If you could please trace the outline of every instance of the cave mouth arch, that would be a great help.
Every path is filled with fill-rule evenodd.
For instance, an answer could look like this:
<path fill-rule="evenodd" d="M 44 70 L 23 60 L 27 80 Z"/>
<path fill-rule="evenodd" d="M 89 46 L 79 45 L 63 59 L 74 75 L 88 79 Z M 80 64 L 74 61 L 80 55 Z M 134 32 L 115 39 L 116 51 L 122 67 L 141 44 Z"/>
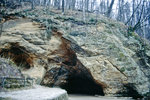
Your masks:
<path fill-rule="evenodd" d="M 103 87 L 104 86 L 100 86 L 102 85 L 96 83 L 93 79 L 85 75 L 81 75 L 83 74 L 79 75 L 73 75 L 69 77 L 66 81 L 68 82 L 62 86 L 60 87 L 66 90 L 69 94 L 77 94 L 92 95 L 99 95 L 104 96 Z"/>
<path fill-rule="evenodd" d="M 33 58 L 34 58 L 32 54 L 29 54 L 31 53 L 27 51 L 25 47 L 19 45 L 19 43 L 12 43 L 8 44 L 8 47 L 4 48 L 0 48 L 0 53 L 1 57 L 8 58 L 12 60 L 17 66 L 22 68 L 25 69 L 29 69 L 33 64 Z"/>

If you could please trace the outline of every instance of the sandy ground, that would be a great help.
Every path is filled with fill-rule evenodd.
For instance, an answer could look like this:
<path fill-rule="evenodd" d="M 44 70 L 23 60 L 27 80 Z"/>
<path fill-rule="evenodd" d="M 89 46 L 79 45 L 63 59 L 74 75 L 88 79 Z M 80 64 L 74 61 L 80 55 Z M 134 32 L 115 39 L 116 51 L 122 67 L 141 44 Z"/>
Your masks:
<path fill-rule="evenodd" d="M 1 96 L 3 98 L 12 98 L 7 100 L 53 100 L 53 99 L 57 100 L 58 99 L 54 99 L 61 96 L 62 95 L 67 93 L 66 91 L 59 88 L 50 88 L 42 86 L 36 85 L 31 89 L 21 90 L 10 92 L 0 92 L 0 100 L 1 100 Z M 132 100 L 131 98 L 119 97 L 113 97 L 99 96 L 95 96 L 81 95 L 69 94 L 69 99 L 70 100 Z M 67 97 L 66 97 L 64 98 L 58 100 L 69 100 L 68 99 Z"/>
<path fill-rule="evenodd" d="M 59 88 L 50 88 L 42 86 L 36 85 L 31 89 L 23 90 L 22 90 L 10 92 L 0 92 L 0 97 L 5 98 L 11 98 L 17 100 L 51 100 L 60 96 L 67 93 L 66 92 L 66 91 Z"/>
<path fill-rule="evenodd" d="M 69 100 L 133 100 L 131 98 L 119 97 L 113 97 L 99 96 L 94 96 L 80 95 L 69 95 Z"/>

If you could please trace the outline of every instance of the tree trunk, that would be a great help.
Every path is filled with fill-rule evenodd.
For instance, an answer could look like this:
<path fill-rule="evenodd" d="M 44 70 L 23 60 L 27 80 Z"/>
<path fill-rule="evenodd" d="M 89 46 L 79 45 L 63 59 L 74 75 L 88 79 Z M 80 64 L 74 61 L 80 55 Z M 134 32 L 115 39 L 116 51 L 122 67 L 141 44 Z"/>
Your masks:
<path fill-rule="evenodd" d="M 132 25 L 135 25 L 135 12 L 134 14 L 135 8 L 135 0 L 132 0 L 132 9 L 133 13 L 132 20 Z"/>
<path fill-rule="evenodd" d="M 115 0 L 112 0 L 107 12 L 107 17 L 110 17 L 110 13 L 111 14 L 114 3 Z"/>
<path fill-rule="evenodd" d="M 83 5 L 83 19 L 85 22 L 85 7 L 86 3 L 85 5 L 85 0 L 82 0 L 83 4 L 82 7 Z"/>
<path fill-rule="evenodd" d="M 57 7 L 57 9 L 60 9 L 60 0 L 55 0 L 54 3 L 54 7 Z"/>
<path fill-rule="evenodd" d="M 134 17 L 136 12 L 141 4 L 142 0 L 140 0 L 140 1 L 136 8 L 135 7 L 133 12 L 132 10 L 132 15 L 131 16 L 125 24 L 127 25 L 130 21 L 132 26 L 134 24 L 132 23 L 134 18 L 132 17 Z"/>
<path fill-rule="evenodd" d="M 44 0 L 44 6 L 48 6 L 46 4 L 46 0 Z"/>
<path fill-rule="evenodd" d="M 72 9 L 74 10 L 75 9 L 76 1 L 77 0 L 72 0 Z"/>
<path fill-rule="evenodd" d="M 62 13 L 64 13 L 64 0 L 62 0 Z"/>
<path fill-rule="evenodd" d="M 0 38 L 2 34 L 3 23 L 0 23 Z"/>
<path fill-rule="evenodd" d="M 34 1 L 35 0 L 32 0 L 32 6 L 31 4 L 32 7 L 30 8 L 34 9 L 35 8 Z"/>
<path fill-rule="evenodd" d="M 86 8 L 87 13 L 89 9 L 89 0 L 85 0 Z"/>

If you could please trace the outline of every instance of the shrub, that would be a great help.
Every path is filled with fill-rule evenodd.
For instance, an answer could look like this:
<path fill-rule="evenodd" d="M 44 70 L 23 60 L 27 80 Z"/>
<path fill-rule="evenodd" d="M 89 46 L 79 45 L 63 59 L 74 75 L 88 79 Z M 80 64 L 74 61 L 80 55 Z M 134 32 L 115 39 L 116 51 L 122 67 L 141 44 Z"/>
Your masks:
<path fill-rule="evenodd" d="M 110 29 L 106 29 L 105 32 L 109 34 L 113 34 L 112 33 Z"/>
<path fill-rule="evenodd" d="M 116 47 L 115 44 L 111 44 L 109 47 L 109 49 L 114 49 Z"/>
<path fill-rule="evenodd" d="M 119 60 L 121 61 L 126 60 L 126 56 L 122 53 L 119 53 Z"/>
<path fill-rule="evenodd" d="M 148 93 L 144 94 L 144 96 L 149 97 L 150 97 L 150 92 L 146 92 Z"/>
<path fill-rule="evenodd" d="M 115 24 L 114 23 L 110 23 L 109 26 L 111 27 L 115 27 Z"/>
<path fill-rule="evenodd" d="M 125 68 L 123 66 L 120 70 L 120 72 L 125 72 Z"/>
<path fill-rule="evenodd" d="M 122 58 L 126 57 L 125 56 L 123 53 L 119 53 L 119 57 Z"/>
<path fill-rule="evenodd" d="M 91 18 L 89 21 L 93 23 L 97 23 L 97 19 Z"/>

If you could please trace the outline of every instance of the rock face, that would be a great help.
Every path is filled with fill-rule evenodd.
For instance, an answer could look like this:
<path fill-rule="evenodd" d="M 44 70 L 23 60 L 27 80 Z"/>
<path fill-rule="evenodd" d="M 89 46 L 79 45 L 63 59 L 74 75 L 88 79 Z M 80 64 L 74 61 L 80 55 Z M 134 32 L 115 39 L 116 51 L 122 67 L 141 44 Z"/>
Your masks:
<path fill-rule="evenodd" d="M 1 43 L 0 50 L 0 55 L 3 57 L 10 58 L 22 69 L 22 73 L 25 75 L 34 77 L 39 78 L 39 82 L 41 80 L 45 72 L 45 69 L 43 64 L 41 58 L 40 58 L 43 53 L 45 53 L 41 46 L 40 45 L 45 42 L 39 38 L 38 39 L 38 34 L 39 36 L 41 31 L 42 33 L 42 28 L 39 28 L 39 25 L 36 23 L 31 22 L 31 20 L 27 19 L 18 19 L 14 20 L 10 20 L 4 23 L 3 26 L 4 26 L 3 31 L 5 31 L 0 38 L 0 45 Z M 40 37 L 42 37 L 41 35 Z M 42 46 L 44 46 L 43 44 Z M 35 66 L 37 67 L 34 67 Z"/>
<path fill-rule="evenodd" d="M 7 77 L 20 78 L 24 76 L 22 75 L 20 70 L 18 70 L 16 66 L 12 61 L 2 58 L 0 58 L 0 77 Z"/>
<path fill-rule="evenodd" d="M 10 20 L 4 23 L 4 31 L 0 39 L 0 54 L 4 57 L 10 57 L 18 66 L 22 68 L 22 73 L 25 75 L 36 78 L 38 83 L 48 86 L 59 86 L 65 89 L 70 93 L 79 93 L 95 95 L 95 94 L 104 95 L 124 96 L 141 97 L 148 94 L 150 89 L 150 61 L 150 55 L 149 53 L 150 47 L 146 41 L 147 40 L 142 39 L 134 33 L 127 32 L 127 27 L 121 23 L 108 19 L 102 16 L 95 22 L 91 22 L 89 18 L 87 24 L 81 20 L 78 12 L 72 14 L 76 17 L 73 18 L 66 14 L 65 16 L 60 15 L 59 11 L 51 11 L 40 9 L 35 9 L 35 10 L 21 13 L 31 19 L 27 19 L 23 18 L 14 20 Z M 75 19 L 77 16 L 80 19 Z M 94 17 L 91 14 L 90 17 Z"/>

